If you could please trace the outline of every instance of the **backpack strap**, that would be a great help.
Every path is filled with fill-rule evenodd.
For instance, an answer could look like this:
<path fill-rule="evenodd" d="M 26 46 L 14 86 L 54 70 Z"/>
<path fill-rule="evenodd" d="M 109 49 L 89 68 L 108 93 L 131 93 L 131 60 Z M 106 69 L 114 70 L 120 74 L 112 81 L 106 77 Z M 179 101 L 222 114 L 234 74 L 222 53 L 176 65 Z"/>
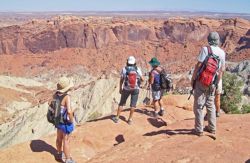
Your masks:
<path fill-rule="evenodd" d="M 127 75 L 128 72 L 128 67 L 127 66 L 125 67 L 126 73 Z"/>
<path fill-rule="evenodd" d="M 207 46 L 208 54 L 208 55 L 212 55 L 213 53 L 211 46 Z"/>
<path fill-rule="evenodd" d="M 65 97 L 68 95 L 67 93 L 63 93 L 60 97 L 57 93 L 57 98 L 59 99 L 60 103 L 60 108 L 61 106 L 62 101 L 64 98 Z M 62 117 L 63 117 L 66 115 L 68 111 L 67 110 L 66 108 L 64 112 L 63 111 Z M 65 126 L 67 122 L 68 121 L 63 118 L 63 119 Z"/>
<path fill-rule="evenodd" d="M 135 70 L 138 76 L 138 73 L 139 75 L 138 70 L 137 66 L 130 66 L 134 69 L 132 70 Z M 127 66 L 125 67 L 126 73 L 127 76 L 129 72 L 129 67 Z"/>
<path fill-rule="evenodd" d="M 69 94 L 65 93 L 64 93 L 60 96 L 58 95 L 58 91 L 55 95 L 55 98 L 59 100 L 60 102 L 60 107 L 62 102 L 62 101 L 64 98 L 65 97 Z"/>
<path fill-rule="evenodd" d="M 220 64 L 220 60 L 219 56 L 215 55 L 212 50 L 211 46 L 207 46 L 208 51 L 208 55 L 212 55 L 217 61 L 219 65 Z M 208 56 L 207 57 L 208 59 Z M 219 69 L 219 66 L 218 67 Z"/>
<path fill-rule="evenodd" d="M 68 95 L 67 93 L 63 93 L 60 97 L 58 94 L 59 93 L 56 93 L 56 97 L 60 100 L 61 103 L 62 101 L 64 98 L 64 97 Z"/>
<path fill-rule="evenodd" d="M 161 67 L 162 70 L 161 71 L 157 69 L 156 68 L 151 71 L 155 71 L 154 70 L 160 74 L 162 73 L 164 69 Z"/>

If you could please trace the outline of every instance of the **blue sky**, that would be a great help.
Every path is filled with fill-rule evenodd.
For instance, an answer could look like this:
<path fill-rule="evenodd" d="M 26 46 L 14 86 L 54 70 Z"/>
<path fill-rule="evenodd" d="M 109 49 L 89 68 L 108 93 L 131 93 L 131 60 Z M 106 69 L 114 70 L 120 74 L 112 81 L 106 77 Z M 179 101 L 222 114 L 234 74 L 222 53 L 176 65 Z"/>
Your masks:
<path fill-rule="evenodd" d="M 236 0 L 238 1 L 230 0 L 1 0 L 0 5 L 0 11 L 142 11 L 159 10 L 182 11 L 210 11 L 221 12 L 250 13 L 250 0 Z"/>

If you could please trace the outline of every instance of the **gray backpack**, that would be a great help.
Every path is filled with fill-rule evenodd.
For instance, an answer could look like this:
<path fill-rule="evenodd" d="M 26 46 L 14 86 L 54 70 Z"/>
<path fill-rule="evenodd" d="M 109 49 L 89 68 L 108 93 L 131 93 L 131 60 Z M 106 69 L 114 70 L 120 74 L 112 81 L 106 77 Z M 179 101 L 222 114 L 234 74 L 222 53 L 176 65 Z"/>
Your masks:
<path fill-rule="evenodd" d="M 50 104 L 48 110 L 47 115 L 47 119 L 49 123 L 51 123 L 56 126 L 60 124 L 65 124 L 67 120 L 64 119 L 65 115 L 66 113 L 67 115 L 67 111 L 65 111 L 62 115 L 61 112 L 61 103 L 63 99 L 67 94 L 62 94 L 64 95 L 60 96 L 56 93 L 53 97 L 53 99 Z"/>

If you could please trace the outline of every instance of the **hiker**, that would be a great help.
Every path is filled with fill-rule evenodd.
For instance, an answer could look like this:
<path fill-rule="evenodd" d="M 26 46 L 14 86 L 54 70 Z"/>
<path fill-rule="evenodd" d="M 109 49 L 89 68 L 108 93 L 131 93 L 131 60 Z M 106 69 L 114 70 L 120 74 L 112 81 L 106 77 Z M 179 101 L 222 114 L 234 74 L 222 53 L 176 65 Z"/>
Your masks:
<path fill-rule="evenodd" d="M 76 163 L 72 159 L 70 155 L 70 136 L 73 130 L 74 130 L 73 119 L 74 119 L 73 115 L 73 111 L 71 107 L 71 99 L 69 93 L 68 93 L 73 86 L 73 83 L 69 78 L 65 77 L 61 77 L 57 85 L 57 90 L 53 97 L 54 98 L 58 98 L 60 101 L 61 112 L 60 113 L 64 120 L 64 123 L 61 122 L 55 126 L 57 129 L 57 137 L 56 141 L 57 153 L 58 151 L 56 158 L 57 160 L 61 160 L 66 159 L 65 163 Z"/>
<path fill-rule="evenodd" d="M 149 62 L 150 66 L 151 64 L 152 69 L 149 74 L 149 84 L 148 88 L 150 89 L 150 84 L 151 86 L 152 96 L 153 100 L 154 110 L 154 117 L 158 117 L 158 115 L 163 116 L 164 112 L 164 109 L 162 103 L 162 98 L 164 91 L 164 89 L 162 89 L 161 84 L 160 74 L 163 70 L 162 66 L 161 68 L 160 66 L 160 62 L 154 56 Z M 157 102 L 160 108 L 160 110 L 158 113 Z"/>
<path fill-rule="evenodd" d="M 220 41 L 220 35 L 216 32 L 211 32 L 208 36 L 208 40 L 209 46 L 202 48 L 198 57 L 198 61 L 195 67 L 195 69 L 191 80 L 191 84 L 194 90 L 194 104 L 193 108 L 195 116 L 195 132 L 198 136 L 202 136 L 204 130 L 210 133 L 215 134 L 216 128 L 216 118 L 215 99 L 215 95 L 216 87 L 218 86 L 218 82 L 221 81 L 222 76 L 222 72 L 225 66 L 225 52 L 219 47 Z M 207 111 L 208 125 L 203 129 L 204 116 L 203 115 L 203 109 L 206 105 Z"/>
<path fill-rule="evenodd" d="M 130 56 L 127 60 L 127 66 L 122 69 L 121 73 L 119 89 L 119 94 L 120 92 L 121 96 L 120 102 L 118 108 L 117 115 L 111 119 L 116 123 L 117 123 L 122 110 L 126 103 L 128 97 L 131 95 L 130 106 L 130 114 L 127 122 L 130 126 L 132 123 L 133 113 L 134 113 L 136 106 L 139 94 L 140 83 L 144 81 L 140 68 L 136 66 L 136 61 L 134 56 Z"/>

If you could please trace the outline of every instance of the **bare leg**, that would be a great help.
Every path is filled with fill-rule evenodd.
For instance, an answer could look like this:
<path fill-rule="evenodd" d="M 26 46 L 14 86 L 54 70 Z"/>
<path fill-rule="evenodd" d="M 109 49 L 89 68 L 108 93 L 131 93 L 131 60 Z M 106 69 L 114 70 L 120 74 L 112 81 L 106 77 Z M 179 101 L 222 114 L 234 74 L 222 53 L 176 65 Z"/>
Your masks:
<path fill-rule="evenodd" d="M 162 104 L 162 99 L 158 100 L 158 102 L 161 109 L 163 105 Z"/>
<path fill-rule="evenodd" d="M 63 150 L 65 154 L 66 159 L 71 159 L 70 156 L 70 135 L 66 134 L 63 134 L 63 142 L 64 146 L 63 144 Z"/>
<path fill-rule="evenodd" d="M 153 103 L 154 107 L 154 111 L 157 112 L 158 108 L 157 109 L 157 104 L 158 100 L 154 100 Z"/>
<path fill-rule="evenodd" d="M 117 112 L 117 117 L 118 119 L 120 115 L 123 108 L 123 106 L 119 106 Z"/>
<path fill-rule="evenodd" d="M 219 113 L 220 111 L 220 94 L 216 94 L 215 99 L 216 112 Z"/>
<path fill-rule="evenodd" d="M 133 107 L 131 107 L 130 112 L 129 119 L 127 120 L 132 120 L 133 114 L 135 110 L 135 108 Z"/>
<path fill-rule="evenodd" d="M 165 115 L 164 114 L 164 109 L 162 104 L 162 100 L 161 98 L 158 102 L 160 107 L 160 110 L 158 114 L 161 116 Z"/>
<path fill-rule="evenodd" d="M 62 146 L 63 136 L 63 132 L 61 130 L 57 129 L 57 137 L 56 142 L 57 152 L 60 153 L 62 152 Z"/>

